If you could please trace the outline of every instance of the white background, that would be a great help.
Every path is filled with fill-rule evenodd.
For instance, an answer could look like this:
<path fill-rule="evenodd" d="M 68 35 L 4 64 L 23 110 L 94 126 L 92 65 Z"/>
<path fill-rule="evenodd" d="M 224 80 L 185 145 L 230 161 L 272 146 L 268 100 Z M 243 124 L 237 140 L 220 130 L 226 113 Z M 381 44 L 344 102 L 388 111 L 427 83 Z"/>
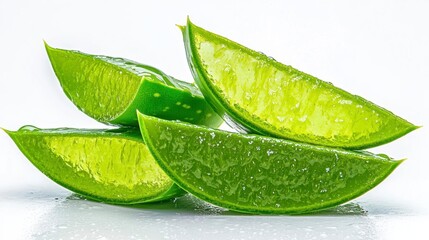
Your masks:
<path fill-rule="evenodd" d="M 43 39 L 55 47 L 79 50 L 90 53 L 124 57 L 154 66 L 178 78 L 192 80 L 185 57 L 181 35 L 175 24 L 184 24 L 188 14 L 196 24 L 269 55 L 281 62 L 286 63 L 370 100 L 416 124 L 424 127 L 394 142 L 370 151 L 386 153 L 395 158 L 409 158 L 385 182 L 345 207 L 316 215 L 295 217 L 285 216 L 245 216 L 227 212 L 222 214 L 193 199 L 170 204 L 149 206 L 144 209 L 112 206 L 78 199 L 68 191 L 50 181 L 28 162 L 5 133 L 0 132 L 0 239 L 197 239 L 201 238 L 230 239 L 427 239 L 429 222 L 429 176 L 429 161 L 427 152 L 429 141 L 429 93 L 429 2 L 412 0 L 405 1 L 341 1 L 245 1 L 219 0 L 208 3 L 204 1 L 13 1 L 0 0 L 0 127 L 14 130 L 27 123 L 44 128 L 61 127 L 95 128 L 103 126 L 80 112 L 64 95 L 53 73 L 43 46 Z"/>

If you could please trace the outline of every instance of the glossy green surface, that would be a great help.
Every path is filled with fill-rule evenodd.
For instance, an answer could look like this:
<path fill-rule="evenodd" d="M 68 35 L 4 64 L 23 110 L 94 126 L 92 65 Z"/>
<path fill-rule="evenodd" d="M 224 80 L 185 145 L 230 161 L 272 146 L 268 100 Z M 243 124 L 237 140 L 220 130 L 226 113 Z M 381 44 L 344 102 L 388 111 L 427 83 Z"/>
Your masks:
<path fill-rule="evenodd" d="M 144 113 L 167 119 L 176 119 L 192 123 L 216 127 L 222 123 L 222 119 L 216 114 L 205 100 L 198 89 L 194 85 L 176 79 L 155 68 L 126 59 L 92 55 L 75 51 L 52 48 L 46 44 L 46 49 L 51 63 L 65 93 L 74 104 L 82 111 L 91 117 L 101 122 L 116 125 L 128 125 L 137 126 L 136 109 Z"/>
<path fill-rule="evenodd" d="M 357 152 L 318 146 L 256 135 L 233 133 L 197 126 L 181 122 L 164 120 L 139 114 L 139 121 L 142 135 L 154 157 L 163 169 L 180 187 L 196 196 L 213 204 L 233 210 L 252 213 L 287 213 L 294 214 L 320 210 L 346 202 L 361 195 L 374 187 L 387 177 L 402 161 L 394 161 L 384 155 L 376 155 L 365 152 Z"/>
<path fill-rule="evenodd" d="M 254 51 L 227 39 L 203 29 L 191 23 L 188 18 L 187 26 L 182 28 L 183 36 L 189 64 L 198 85 L 206 98 L 221 116 L 237 128 L 245 131 L 252 132 L 321 145 L 354 149 L 361 149 L 380 145 L 400 137 L 417 128 L 412 124 L 388 111 L 360 97 L 349 93 L 330 84 L 277 61 L 259 52 Z"/>
<path fill-rule="evenodd" d="M 104 130 L 76 129 L 40 129 L 30 126 L 26 126 L 17 131 L 6 131 L 18 147 L 39 170 L 54 181 L 68 189 L 93 199 L 116 204 L 126 204 L 158 201 L 185 194 L 162 170 L 155 161 L 142 139 L 138 130 L 128 129 Z"/>

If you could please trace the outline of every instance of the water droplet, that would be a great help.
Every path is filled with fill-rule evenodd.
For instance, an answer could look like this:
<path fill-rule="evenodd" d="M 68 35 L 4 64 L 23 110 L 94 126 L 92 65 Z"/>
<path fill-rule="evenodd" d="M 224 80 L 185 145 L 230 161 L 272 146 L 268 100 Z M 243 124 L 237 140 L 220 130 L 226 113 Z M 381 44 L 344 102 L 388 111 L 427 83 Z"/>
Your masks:
<path fill-rule="evenodd" d="M 276 118 L 281 122 L 283 122 L 284 121 L 286 117 L 284 116 L 277 116 Z"/>
<path fill-rule="evenodd" d="M 343 99 L 341 100 L 337 103 L 344 105 L 348 105 L 352 104 L 352 101 L 351 100 L 347 100 Z"/>
<path fill-rule="evenodd" d="M 27 125 L 22 127 L 18 130 L 21 131 L 36 131 L 40 129 L 36 127 L 31 125 Z"/>
<path fill-rule="evenodd" d="M 198 136 L 199 143 L 202 144 L 205 140 L 206 139 L 200 136 Z"/>
<path fill-rule="evenodd" d="M 330 172 L 330 168 L 328 167 L 325 169 L 327 173 Z"/>
<path fill-rule="evenodd" d="M 262 55 L 266 55 L 265 56 L 267 55 L 263 52 L 261 51 L 257 52 Z"/>
<path fill-rule="evenodd" d="M 297 120 L 301 121 L 299 122 L 305 122 L 307 119 L 307 115 L 305 115 L 303 116 Z"/>
<path fill-rule="evenodd" d="M 275 152 L 270 149 L 268 150 L 267 151 L 267 155 L 269 156 Z"/>
<path fill-rule="evenodd" d="M 214 139 L 216 135 L 214 132 L 210 132 L 210 137 L 211 135 L 212 139 Z"/>
<path fill-rule="evenodd" d="M 340 118 L 336 118 L 335 121 L 336 122 L 343 122 L 344 120 Z"/>
<path fill-rule="evenodd" d="M 295 82 L 301 80 L 301 76 L 296 75 L 291 78 L 291 82 Z"/>
<path fill-rule="evenodd" d="M 224 71 L 228 73 L 232 71 L 232 69 L 230 65 L 226 65 L 224 69 Z"/>

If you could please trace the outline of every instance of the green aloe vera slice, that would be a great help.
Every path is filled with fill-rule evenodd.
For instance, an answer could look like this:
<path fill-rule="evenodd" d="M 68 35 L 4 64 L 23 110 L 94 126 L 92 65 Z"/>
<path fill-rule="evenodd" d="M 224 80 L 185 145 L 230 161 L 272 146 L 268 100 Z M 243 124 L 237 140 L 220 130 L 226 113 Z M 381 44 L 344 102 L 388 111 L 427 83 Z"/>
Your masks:
<path fill-rule="evenodd" d="M 178 80 L 155 68 L 126 59 L 92 55 L 75 51 L 59 49 L 51 47 L 46 44 L 46 49 L 53 68 L 66 95 L 79 109 L 91 117 L 101 122 L 116 125 L 128 125 L 137 126 L 136 109 L 144 113 L 167 119 L 176 119 L 192 123 L 217 127 L 222 123 L 222 119 L 218 116 L 204 99 L 197 87 L 192 84 Z"/>
<path fill-rule="evenodd" d="M 177 121 L 170 121 L 139 114 L 139 121 L 142 135 L 149 149 L 163 170 L 182 188 L 192 194 L 215 205 L 242 212 L 257 213 L 287 213 L 292 214 L 308 212 L 324 209 L 346 202 L 359 196 L 373 188 L 387 177 L 402 161 L 395 161 L 384 155 L 376 155 L 365 152 L 356 152 L 295 142 L 287 140 L 249 134 L 232 133 L 189 124 Z"/>
<path fill-rule="evenodd" d="M 60 129 L 40 129 L 30 126 L 26 126 L 17 131 L 6 131 L 19 148 L 35 167 L 51 179 L 65 188 L 95 200 L 117 204 L 128 204 L 158 201 L 182 195 L 185 193 L 163 172 L 154 159 L 142 139 L 138 130 L 128 129 L 105 130 L 73 129 L 64 128 Z"/>
<path fill-rule="evenodd" d="M 321 145 L 354 149 L 362 149 L 383 144 L 398 138 L 414 130 L 416 126 L 386 110 L 360 97 L 349 93 L 330 84 L 277 61 L 259 52 L 254 51 L 230 40 L 215 34 L 193 24 L 188 20 L 187 25 L 182 29 L 188 61 L 196 82 L 206 98 L 220 115 L 236 129 Z"/>

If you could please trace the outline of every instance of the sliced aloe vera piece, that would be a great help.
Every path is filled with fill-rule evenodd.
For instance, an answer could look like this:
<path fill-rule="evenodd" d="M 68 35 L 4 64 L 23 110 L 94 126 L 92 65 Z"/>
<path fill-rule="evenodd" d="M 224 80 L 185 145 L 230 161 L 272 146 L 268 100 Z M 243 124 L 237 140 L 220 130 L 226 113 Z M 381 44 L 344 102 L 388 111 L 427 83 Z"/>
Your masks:
<path fill-rule="evenodd" d="M 232 133 L 198 126 L 176 121 L 170 121 L 139 114 L 139 121 L 142 135 L 149 149 L 161 167 L 180 187 L 196 196 L 213 204 L 241 212 L 258 213 L 304 213 L 328 208 L 351 200 L 370 190 L 386 178 L 402 161 L 395 161 L 384 155 L 376 155 L 365 152 L 356 152 L 295 142 L 287 140 L 248 134 Z"/>
<path fill-rule="evenodd" d="M 136 109 L 144 113 L 167 119 L 176 119 L 192 123 L 217 127 L 222 123 L 222 119 L 217 115 L 207 103 L 196 86 L 176 79 L 155 68 L 126 59 L 103 56 L 91 55 L 75 51 L 52 48 L 46 44 L 46 49 L 53 68 L 66 95 L 79 109 L 91 117 L 101 122 L 116 125 L 128 125 L 137 126 Z"/>
<path fill-rule="evenodd" d="M 17 131 L 6 131 L 26 157 L 43 173 L 58 184 L 70 190 L 95 200 L 117 204 L 127 204 L 158 201 L 182 195 L 185 193 L 163 172 L 154 159 L 142 139 L 138 130 L 128 129 L 105 130 L 73 129 L 64 128 L 60 129 L 40 129 L 30 126 L 26 126 Z"/>
<path fill-rule="evenodd" d="M 182 29 L 188 61 L 196 82 L 206 98 L 221 116 L 237 129 L 252 132 L 321 145 L 354 149 L 361 149 L 383 144 L 398 138 L 417 128 L 416 126 L 386 110 L 360 97 L 349 93 L 330 84 L 277 61 L 259 52 L 254 51 L 221 36 L 215 34 L 193 24 L 188 20 L 187 25 Z"/>

